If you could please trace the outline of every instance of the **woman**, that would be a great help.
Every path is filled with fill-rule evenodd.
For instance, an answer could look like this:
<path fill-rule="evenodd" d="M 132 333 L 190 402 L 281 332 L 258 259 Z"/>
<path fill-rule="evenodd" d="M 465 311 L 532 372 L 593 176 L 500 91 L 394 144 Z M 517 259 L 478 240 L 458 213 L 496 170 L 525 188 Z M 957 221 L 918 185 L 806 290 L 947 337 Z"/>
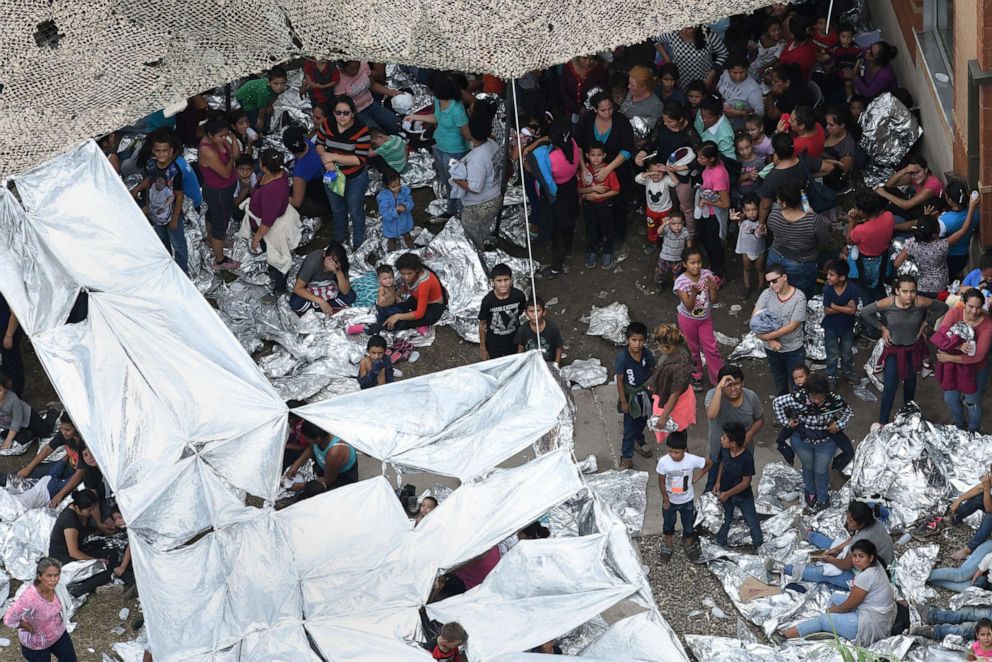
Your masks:
<path fill-rule="evenodd" d="M 340 242 L 331 241 L 325 249 L 313 251 L 306 256 L 299 270 L 289 302 L 290 307 L 300 315 L 315 307 L 328 316 L 355 303 L 358 295 L 351 286 L 349 276 L 349 261 L 346 249 Z"/>
<path fill-rule="evenodd" d="M 537 146 L 528 160 L 532 165 L 531 170 L 536 171 L 541 193 L 541 218 L 550 219 L 552 235 L 552 259 L 548 269 L 541 271 L 544 278 L 554 278 L 564 273 L 564 261 L 567 254 L 571 253 L 576 219 L 578 215 L 578 191 L 577 172 L 582 159 L 581 151 L 572 136 L 570 125 L 564 121 L 556 121 L 549 128 L 548 137 Z M 602 246 L 604 251 L 612 250 L 611 244 Z"/>
<path fill-rule="evenodd" d="M 802 291 L 808 300 L 814 294 L 818 269 L 817 259 L 820 249 L 828 247 L 831 241 L 829 225 L 821 216 L 812 211 L 806 213 L 802 204 L 802 187 L 798 182 L 789 181 L 780 186 L 777 195 L 778 206 L 769 213 L 767 225 L 774 238 L 768 253 L 768 265 L 781 264 L 788 274 L 790 283 Z"/>
<path fill-rule="evenodd" d="M 825 145 L 825 136 L 823 128 L 817 121 L 812 108 L 808 106 L 797 106 L 793 111 L 787 125 L 780 118 L 779 129 L 792 132 L 795 154 L 800 157 L 812 157 L 819 160 L 822 155 Z"/>
<path fill-rule="evenodd" d="M 12 382 L 6 375 L 0 372 L 0 434 L 4 435 L 4 440 L 0 449 L 5 450 L 10 448 L 15 440 L 20 444 L 25 445 L 38 438 L 50 435 L 55 420 L 49 421 L 44 419 L 11 390 Z"/>
<path fill-rule="evenodd" d="M 433 113 L 406 115 L 404 122 L 420 122 L 435 125 L 433 136 L 434 144 L 432 151 L 436 171 L 442 194 L 447 200 L 446 216 L 449 217 L 458 213 L 458 200 L 450 196 L 451 188 L 449 181 L 449 161 L 454 160 L 461 160 L 471 148 L 471 138 L 468 115 L 462 102 L 460 91 L 448 74 L 439 71 L 432 73 L 429 84 L 433 97 Z"/>
<path fill-rule="evenodd" d="M 825 552 L 817 556 L 815 565 L 807 565 L 802 568 L 802 581 L 829 584 L 847 592 L 855 576 L 853 559 L 849 549 L 853 543 L 863 539 L 871 542 L 875 545 L 880 562 L 887 568 L 894 560 L 893 543 L 891 536 L 883 523 L 877 519 L 877 512 L 864 501 L 851 501 L 847 510 L 845 528 L 851 535 L 843 542 L 834 547 L 832 537 L 817 531 L 808 531 L 803 539 Z M 788 563 L 782 570 L 783 574 L 792 575 L 796 566 Z M 827 565 L 833 566 L 837 570 L 828 572 Z M 768 559 L 773 563 L 766 563 L 766 567 L 774 564 L 774 559 Z M 848 554 L 840 556 L 846 549 Z"/>
<path fill-rule="evenodd" d="M 369 336 L 378 333 L 384 328 L 394 331 L 409 329 L 415 329 L 422 335 L 429 333 L 429 327 L 439 321 L 447 305 L 448 297 L 446 291 L 435 273 L 424 265 L 416 254 L 406 253 L 398 258 L 395 265 L 402 279 L 404 289 L 409 293 L 409 297 L 399 305 L 407 311 L 391 315 L 382 325 L 374 324 L 366 326 Z"/>
<path fill-rule="evenodd" d="M 815 618 L 802 621 L 796 625 L 782 631 L 783 636 L 790 638 L 804 637 L 816 632 L 830 632 L 865 647 L 890 636 L 897 614 L 897 609 L 894 592 L 885 569 L 879 560 L 876 546 L 869 539 L 861 539 L 851 545 L 851 558 L 853 567 L 857 572 L 852 581 L 849 595 L 837 593 L 831 597 L 832 605 L 826 613 Z"/>
<path fill-rule="evenodd" d="M 601 62 L 595 56 L 581 55 L 573 58 L 563 66 L 560 77 L 559 92 L 563 109 L 566 117 L 570 117 L 573 124 L 579 121 L 579 116 L 584 114 L 587 97 L 590 91 L 596 88 L 605 89 L 608 85 L 608 72 Z"/>
<path fill-rule="evenodd" d="M 648 67 L 637 65 L 630 69 L 628 76 L 627 94 L 620 108 L 620 112 L 630 120 L 640 116 L 646 121 L 649 130 L 653 129 L 663 112 L 663 103 L 655 93 L 657 79 Z"/>
<path fill-rule="evenodd" d="M 768 287 L 759 296 L 751 316 L 751 325 L 753 329 L 759 316 L 767 318 L 767 328 L 754 331 L 765 347 L 767 361 L 779 396 L 794 390 L 793 371 L 805 363 L 805 348 L 802 324 L 806 321 L 807 299 L 799 289 L 790 284 L 788 275 L 783 266 L 777 264 L 766 267 L 765 280 Z M 776 324 L 782 325 L 775 328 L 769 328 Z"/>
<path fill-rule="evenodd" d="M 749 76 L 747 59 L 740 55 L 735 55 L 728 58 L 726 70 L 721 74 L 717 88 L 724 100 L 723 114 L 727 117 L 735 131 L 742 131 L 745 127 L 745 118 L 752 113 L 760 117 L 764 114 L 764 103 L 762 91 L 758 83 Z"/>
<path fill-rule="evenodd" d="M 215 118 L 205 122 L 204 135 L 198 146 L 198 160 L 202 177 L 202 196 L 207 205 L 206 218 L 209 230 L 209 239 L 214 258 L 213 270 L 217 271 L 237 269 L 241 265 L 225 255 L 224 248 L 227 231 L 233 212 L 234 194 L 238 177 L 235 161 L 242 154 L 238 141 L 232 139 L 227 120 L 220 118 Z"/>
<path fill-rule="evenodd" d="M 679 181 L 676 190 L 679 208 L 685 216 L 690 235 L 695 234 L 694 206 L 694 188 L 691 183 L 691 175 L 698 166 L 694 157 L 702 142 L 692 125 L 685 105 L 675 102 L 669 102 L 663 109 L 662 120 L 657 126 L 645 149 L 638 152 L 635 158 L 635 164 L 642 168 L 648 156 L 653 153 L 655 158 L 670 162 L 673 154 L 681 148 L 689 148 L 691 152 L 689 161 L 683 166 L 669 166 L 675 171 Z"/>
<path fill-rule="evenodd" d="M 722 38 L 712 30 L 705 30 L 701 27 L 687 27 L 675 32 L 664 33 L 656 41 L 656 65 L 672 62 L 676 64 L 681 74 L 683 92 L 687 83 L 697 79 L 703 80 L 708 89 L 714 88 L 718 75 L 728 56 L 728 50 Z"/>
<path fill-rule="evenodd" d="M 881 333 L 884 344 L 881 360 L 883 367 L 883 391 L 880 405 L 878 422 L 871 426 L 875 431 L 888 422 L 899 384 L 903 383 L 904 403 L 914 400 L 918 373 L 928 353 L 925 331 L 926 325 L 947 311 L 947 306 L 942 302 L 917 295 L 917 280 L 913 275 L 903 274 L 895 278 L 893 295 L 863 307 L 859 315 L 866 324 Z"/>
<path fill-rule="evenodd" d="M 885 297 L 885 275 L 888 269 L 888 254 L 895 227 L 895 220 L 891 212 L 883 210 L 886 202 L 871 190 L 859 189 L 855 195 L 854 204 L 848 215 L 847 243 L 857 248 L 858 255 L 854 259 L 859 277 L 858 283 L 863 306 Z"/>
<path fill-rule="evenodd" d="M 787 41 L 780 54 L 778 60 L 779 64 L 794 65 L 798 67 L 803 85 L 808 81 L 817 62 L 817 47 L 811 36 L 813 24 L 807 19 L 796 16 L 791 22 L 790 27 L 793 37 Z"/>
<path fill-rule="evenodd" d="M 324 59 L 311 60 L 305 59 L 303 69 L 305 80 L 305 92 L 309 94 L 312 106 L 315 108 L 322 104 L 330 104 L 333 100 L 334 90 L 340 79 L 340 73 L 334 63 Z"/>
<path fill-rule="evenodd" d="M 308 139 L 305 130 L 297 126 L 290 126 L 283 133 L 283 145 L 295 157 L 291 174 L 292 180 L 290 203 L 304 217 L 321 217 L 330 215 L 329 193 L 323 184 L 324 167 L 313 143 Z"/>
<path fill-rule="evenodd" d="M 905 165 L 894 173 L 883 185 L 875 188 L 876 193 L 889 201 L 892 211 L 903 218 L 913 219 L 918 218 L 921 206 L 933 198 L 939 198 L 943 193 L 943 186 L 938 178 L 930 171 L 927 161 L 918 154 L 912 153 L 904 159 Z M 909 185 L 913 190 L 913 195 L 908 199 L 903 197 L 897 188 Z"/>
<path fill-rule="evenodd" d="M 450 178 L 451 184 L 459 189 L 455 192 L 462 203 L 461 223 L 467 236 L 478 250 L 485 250 L 493 243 L 492 232 L 494 223 L 502 202 L 500 184 L 497 180 L 493 159 L 501 147 L 491 138 L 493 117 L 489 108 L 480 103 L 468 121 L 472 149 L 460 161 L 460 167 L 451 171 Z"/>
<path fill-rule="evenodd" d="M 723 242 L 726 238 L 728 211 L 730 204 L 730 178 L 715 142 L 708 141 L 703 143 L 697 155 L 697 162 L 703 168 L 701 176 L 702 183 L 696 194 L 696 208 L 694 214 L 696 218 L 697 234 L 708 256 L 711 270 L 716 277 L 722 280 L 725 276 L 725 261 Z"/>
<path fill-rule="evenodd" d="M 659 84 L 654 90 L 664 106 L 673 101 L 687 106 L 688 101 L 686 96 L 679 86 L 680 77 L 678 67 L 675 63 L 669 62 L 661 65 L 658 69 L 657 77 Z"/>
<path fill-rule="evenodd" d="M 841 190 L 847 187 L 850 175 L 856 173 L 860 150 L 853 128 L 852 120 L 847 105 L 830 107 L 825 116 L 826 133 L 821 163 L 821 172 L 825 184 L 836 190 Z"/>
<path fill-rule="evenodd" d="M 719 95 L 713 94 L 705 96 L 700 102 L 694 123 L 694 127 L 702 141 L 713 141 L 724 158 L 734 162 L 737 158 L 735 148 L 735 132 L 730 122 L 724 115 L 724 101 Z"/>
<path fill-rule="evenodd" d="M 68 586 L 68 593 L 74 597 L 79 597 L 111 581 L 113 574 L 110 570 L 118 568 L 121 557 L 116 549 L 104 544 L 99 538 L 84 541 L 87 537 L 96 532 L 96 527 L 91 525 L 91 521 L 100 518 L 99 501 L 97 495 L 93 490 L 83 489 L 71 493 L 71 502 L 58 516 L 51 532 L 48 555 L 63 564 L 79 561 L 97 560 L 102 562 L 105 569 L 97 574 Z M 129 576 L 132 582 L 134 576 Z"/>
<path fill-rule="evenodd" d="M 692 386 L 693 360 L 689 352 L 683 335 L 675 324 L 664 324 L 657 327 L 654 332 L 658 350 L 665 358 L 659 361 L 658 367 L 648 381 L 648 387 L 652 394 L 653 406 L 653 414 L 658 417 L 658 426 L 663 429 L 655 432 L 658 443 L 662 443 L 672 429 L 683 430 L 695 422 L 695 392 Z M 652 453 L 650 446 L 646 445 L 637 446 L 637 452 L 646 457 L 650 457 Z M 631 457 L 624 457 L 621 461 L 621 469 L 629 467 Z M 629 464 L 624 468 L 624 459 Z"/>
<path fill-rule="evenodd" d="M 373 93 L 385 97 L 393 97 L 401 93 L 397 90 L 386 87 L 374 79 L 368 61 L 341 61 L 339 65 L 339 80 L 333 89 L 337 96 L 333 102 L 338 103 L 341 96 L 346 96 L 353 100 L 354 112 L 362 126 L 379 129 L 389 134 L 400 134 L 401 126 L 396 114 L 386 108 L 373 98 Z"/>
<path fill-rule="evenodd" d="M 356 249 L 365 241 L 365 196 L 369 183 L 367 165 L 371 143 L 368 129 L 357 116 L 357 106 L 350 96 L 337 96 L 333 106 L 333 118 L 324 122 L 317 134 L 316 149 L 327 173 L 339 173 L 345 175 L 345 185 L 343 195 L 336 192 L 328 193 L 334 219 L 334 239 L 345 243 L 349 217 L 352 228 L 352 248 Z"/>
<path fill-rule="evenodd" d="M 274 303 L 277 297 L 286 291 L 288 273 L 293 264 L 293 250 L 299 245 L 301 234 L 299 214 L 289 204 L 289 178 L 283 167 L 283 158 L 281 153 L 273 149 L 268 149 L 262 152 L 259 163 L 262 175 L 251 194 L 240 234 L 250 241 L 250 251 L 256 254 L 263 250 L 266 254 L 267 270 L 271 283 L 272 293 L 262 298 L 264 303 Z"/>
<path fill-rule="evenodd" d="M 634 136 L 629 120 L 621 114 L 615 113 L 613 100 L 605 91 L 592 96 L 591 104 L 595 112 L 583 116 L 576 129 L 576 140 L 583 149 L 597 140 L 606 146 L 608 163 L 595 174 L 596 182 L 604 182 L 610 172 L 616 172 L 621 188 L 614 205 L 614 234 L 617 245 L 623 242 L 626 233 L 627 215 L 627 204 L 633 188 L 633 170 L 629 161 L 634 155 Z M 581 167 L 585 177 L 585 164 L 583 160 Z"/>
<path fill-rule="evenodd" d="M 894 68 L 891 62 L 897 54 L 897 49 L 883 40 L 872 45 L 865 54 L 863 73 L 858 76 L 854 68 L 843 69 L 841 74 L 844 79 L 852 81 L 855 93 L 864 96 L 868 102 L 885 92 L 892 92 L 898 87 L 898 83 Z"/>
<path fill-rule="evenodd" d="M 936 218 L 930 215 L 923 217 L 917 224 L 916 235 L 906 241 L 902 250 L 893 260 L 893 265 L 898 269 L 908 257 L 912 256 L 919 267 L 920 273 L 918 277 L 921 295 L 932 299 L 948 288 L 948 270 L 947 261 L 949 249 L 957 244 L 970 233 L 975 211 L 979 199 L 976 195 L 970 200 L 964 223 L 954 232 L 945 238 L 940 238 L 941 228 Z M 932 213 L 932 208 L 928 207 L 927 211 Z"/>
<path fill-rule="evenodd" d="M 966 221 L 968 210 L 967 202 L 969 198 L 968 188 L 964 182 L 957 180 L 948 183 L 944 193 L 944 201 L 948 208 L 937 217 L 941 236 L 947 236 L 957 231 Z M 970 231 L 955 244 L 948 249 L 947 266 L 949 280 L 955 280 L 960 278 L 968 262 L 971 239 L 980 224 L 977 217 L 979 213 L 977 207 L 974 212 L 976 217 L 972 223 Z"/>
<path fill-rule="evenodd" d="M 357 462 L 357 453 L 353 447 L 336 436 L 322 429 L 309 421 L 305 421 L 301 428 L 301 434 L 312 441 L 286 472 L 287 477 L 292 478 L 305 463 L 312 458 L 317 479 L 329 490 L 357 482 L 359 478 Z"/>
<path fill-rule="evenodd" d="M 765 122 L 766 130 L 770 132 L 774 130 L 783 113 L 790 113 L 798 106 L 812 106 L 814 101 L 813 96 L 802 76 L 801 70 L 794 64 L 780 63 L 772 68 L 769 84 L 771 89 L 765 98 Z"/>
<path fill-rule="evenodd" d="M 30 662 L 51 660 L 53 655 L 61 662 L 75 662 L 77 658 L 63 615 L 63 606 L 56 592 L 61 575 L 61 563 L 56 559 L 45 557 L 38 560 L 36 568 L 36 578 L 14 601 L 4 614 L 4 623 L 9 627 L 17 629 L 23 657 Z"/>
<path fill-rule="evenodd" d="M 977 433 L 981 425 L 981 398 L 988 375 L 987 357 L 992 337 L 992 321 L 983 309 L 985 298 L 980 290 L 971 288 L 962 297 L 963 307 L 955 306 L 945 316 L 940 327 L 930 340 L 938 347 L 936 357 L 938 362 L 936 376 L 944 392 L 944 399 L 956 427 Z M 958 323 L 963 323 L 972 329 L 973 339 L 962 342 L 952 330 Z M 968 411 L 967 428 L 961 404 L 962 398 Z"/>

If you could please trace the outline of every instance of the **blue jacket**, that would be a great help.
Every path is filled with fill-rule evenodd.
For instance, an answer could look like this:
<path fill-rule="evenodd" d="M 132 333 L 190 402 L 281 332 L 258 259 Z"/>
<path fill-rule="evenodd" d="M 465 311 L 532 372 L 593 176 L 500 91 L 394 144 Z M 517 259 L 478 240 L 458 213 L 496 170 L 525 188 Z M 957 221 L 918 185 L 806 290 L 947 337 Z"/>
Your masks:
<path fill-rule="evenodd" d="M 382 221 L 383 233 L 386 238 L 395 239 L 412 230 L 414 224 L 412 214 L 414 203 L 409 186 L 402 185 L 398 195 L 394 195 L 388 188 L 384 189 L 377 194 L 377 202 Z M 405 206 L 405 212 L 397 212 L 397 205 Z"/>

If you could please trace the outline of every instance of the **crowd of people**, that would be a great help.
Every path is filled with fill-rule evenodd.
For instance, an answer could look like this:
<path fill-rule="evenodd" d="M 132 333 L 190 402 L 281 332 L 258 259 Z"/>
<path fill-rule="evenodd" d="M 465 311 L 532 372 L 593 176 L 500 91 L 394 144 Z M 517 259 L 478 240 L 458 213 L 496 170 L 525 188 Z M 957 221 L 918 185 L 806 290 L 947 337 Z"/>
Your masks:
<path fill-rule="evenodd" d="M 634 62 L 621 51 L 589 55 L 509 81 L 411 67 L 405 72 L 431 91 L 424 108 L 403 107 L 404 90 L 388 87 L 384 65 L 362 61 L 306 60 L 299 93 L 311 102 L 313 129 L 276 118 L 277 99 L 289 88 L 289 73 L 280 65 L 235 87 L 236 107 L 221 111 L 196 95 L 178 115 L 153 114 L 131 129 L 146 134 L 137 149 L 121 150 L 117 131 L 97 141 L 121 176 L 141 175 L 131 193 L 181 270 L 190 270 L 185 211 L 205 206 L 206 241 L 216 272 L 236 272 L 240 265 L 229 255 L 235 232 L 265 257 L 271 288 L 264 305 L 284 296 L 293 312 L 331 315 L 358 302 L 348 260 L 367 239 L 368 208 L 376 209 L 387 250 L 412 249 L 417 202 L 403 177 L 413 147 L 430 147 L 444 208 L 435 225 L 457 217 L 476 250 L 490 248 L 508 179 L 521 171 L 531 239 L 550 256 L 541 281 L 567 277 L 574 267 L 613 269 L 621 250 L 641 249 L 650 256 L 666 324 L 632 323 L 614 365 L 618 412 L 623 416 L 619 469 L 665 448 L 656 468 L 663 505 L 662 564 L 671 561 L 679 519 L 686 556 L 701 560 L 694 485 L 702 479 L 725 511 L 715 542 L 724 546 L 738 510 L 756 546 L 764 540 L 754 501 L 754 441 L 766 424 L 762 395 L 744 386 L 745 371 L 725 361 L 715 337 L 712 310 L 739 266 L 751 331 L 762 344 L 774 383 L 772 409 L 777 449 L 790 467 L 799 459 L 806 515 L 830 508 L 830 482 L 855 456 L 848 429 L 855 412 L 843 394 L 860 381 L 851 355 L 858 337 L 883 342 L 876 370 L 883 387 L 874 430 L 890 423 L 901 383 L 904 403 L 915 399 L 919 377 L 934 374 L 954 426 L 980 432 L 992 328 L 992 253 L 972 261 L 980 198 L 963 180 L 940 181 L 915 145 L 883 185 L 866 187 L 861 174 L 875 156 L 861 149 L 859 119 L 876 98 L 889 93 L 910 109 L 915 105 L 895 74 L 896 48 L 884 41 L 860 44 L 853 26 L 828 20 L 825 2 L 770 6 L 711 26 L 689 27 L 657 36 L 645 61 Z M 55 590 L 63 564 L 97 559 L 104 570 L 67 588 L 76 597 L 114 580 L 134 585 L 124 521 L 92 455 L 68 414 L 37 411 L 21 399 L 26 384 L 18 320 L 0 296 L 2 449 L 51 436 L 51 441 L 16 474 L 34 483 L 18 497 L 26 507 L 61 508 L 36 577 L 9 609 L 3 621 L 18 630 L 25 659 L 75 659 Z M 789 638 L 826 630 L 868 646 L 902 622 L 886 569 L 894 560 L 884 507 L 853 500 L 847 507 L 847 540 L 800 529 L 800 537 L 822 550 L 815 564 L 768 567 L 797 581 L 826 583 L 838 590 L 828 613 L 782 631 Z M 437 274 L 413 251 L 376 268 L 375 322 L 348 326 L 347 334 L 369 336 L 356 378 L 363 390 L 395 381 L 395 363 L 410 356 L 410 345 L 392 335 L 403 330 L 426 335 L 448 307 L 448 291 Z M 479 311 L 480 360 L 538 349 L 549 364 L 561 365 L 565 340 L 541 297 L 514 287 L 511 267 L 497 264 Z M 294 499 L 310 497 L 358 481 L 358 453 L 346 440 L 291 414 L 283 466 Z M 923 527 L 936 533 L 981 510 L 983 525 L 956 557 L 961 567 L 934 569 L 929 581 L 954 591 L 985 582 L 992 560 L 992 478 L 986 477 Z M 988 658 L 992 643 L 992 608 L 929 610 L 920 635 L 975 634 L 974 655 Z M 436 581 L 432 601 L 478 586 L 516 540 L 550 535 L 538 522 Z M 434 659 L 458 659 L 469 633 L 453 622 L 425 627 Z M 809 301 L 822 298 L 825 370 L 811 371 L 805 335 Z M 307 252 L 293 282 L 288 279 L 301 242 L 301 216 L 327 220 L 334 238 Z M 495 106 L 478 92 L 502 94 L 514 84 L 518 104 L 508 108 L 510 140 L 503 146 L 494 139 Z M 694 435 L 707 436 L 704 456 L 687 451 Z M 370 167 L 381 172 L 382 189 L 370 198 Z M 415 523 L 430 515 L 438 500 L 423 498 Z M 572 263 L 577 227 L 585 232 L 579 264 Z M 283 149 L 262 148 L 276 130 Z M 66 456 L 53 464 L 43 460 L 62 448 Z M 533 652 L 561 653 L 553 641 Z M 514 165 L 503 172 L 494 163 L 506 156 Z M 197 161 L 186 162 L 184 148 L 197 148 Z"/>

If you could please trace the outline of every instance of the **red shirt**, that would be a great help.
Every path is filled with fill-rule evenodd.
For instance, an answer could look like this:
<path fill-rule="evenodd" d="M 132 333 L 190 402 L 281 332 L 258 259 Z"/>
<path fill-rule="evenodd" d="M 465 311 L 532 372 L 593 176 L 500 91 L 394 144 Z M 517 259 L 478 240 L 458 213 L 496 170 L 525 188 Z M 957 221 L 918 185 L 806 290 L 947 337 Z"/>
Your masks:
<path fill-rule="evenodd" d="M 817 45 L 811 40 L 797 46 L 794 39 L 786 44 L 779 57 L 779 63 L 797 64 L 801 70 L 803 79 L 808 81 L 812 71 L 817 61 Z"/>
<path fill-rule="evenodd" d="M 854 227 L 850 233 L 850 240 L 857 245 L 862 257 L 876 257 L 885 253 L 888 249 L 894 233 L 894 218 L 892 212 L 884 211 L 875 218 Z"/>
<path fill-rule="evenodd" d="M 316 61 L 306 60 L 304 63 L 304 73 L 307 78 L 321 85 L 331 83 L 336 85 L 339 81 L 340 75 L 339 71 L 335 65 L 329 62 L 325 66 L 323 70 L 318 69 Z M 319 89 L 309 88 L 309 94 L 314 104 L 329 104 L 333 101 L 335 89 L 333 86 L 325 89 Z"/>
<path fill-rule="evenodd" d="M 809 136 L 800 136 L 794 137 L 794 151 L 797 156 L 804 154 L 810 157 L 820 158 L 823 153 L 825 145 L 825 134 L 821 125 L 816 122 L 814 133 Z"/>

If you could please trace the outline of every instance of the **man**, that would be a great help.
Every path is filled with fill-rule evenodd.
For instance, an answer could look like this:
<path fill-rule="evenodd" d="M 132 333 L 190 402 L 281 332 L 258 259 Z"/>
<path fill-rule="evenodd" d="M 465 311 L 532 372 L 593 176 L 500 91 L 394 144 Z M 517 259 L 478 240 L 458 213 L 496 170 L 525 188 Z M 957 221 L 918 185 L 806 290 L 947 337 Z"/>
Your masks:
<path fill-rule="evenodd" d="M 759 191 L 760 200 L 759 213 L 759 224 L 764 225 L 775 201 L 779 187 L 784 183 L 795 181 L 805 186 L 808 178 L 805 172 L 816 172 L 821 168 L 819 159 L 807 157 L 806 168 L 795 154 L 794 144 L 792 136 L 787 133 L 778 133 L 772 138 L 773 158 L 774 168 L 766 175 Z"/>
<path fill-rule="evenodd" d="M 735 365 L 726 365 L 718 372 L 718 386 L 710 389 L 707 393 L 704 400 L 708 422 L 709 455 L 714 464 L 708 474 L 705 491 L 711 491 L 716 481 L 721 442 L 724 426 L 729 423 L 740 423 L 746 430 L 745 447 L 750 447 L 755 436 L 764 427 L 764 412 L 760 397 L 755 391 L 743 387 L 744 377 L 742 369 Z"/>

